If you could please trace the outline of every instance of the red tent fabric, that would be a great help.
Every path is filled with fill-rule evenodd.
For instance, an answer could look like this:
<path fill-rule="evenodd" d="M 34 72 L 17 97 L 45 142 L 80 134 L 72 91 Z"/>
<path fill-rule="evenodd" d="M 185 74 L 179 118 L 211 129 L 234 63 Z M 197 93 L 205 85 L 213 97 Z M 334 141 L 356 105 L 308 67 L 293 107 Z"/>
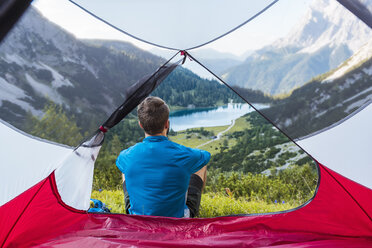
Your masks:
<path fill-rule="evenodd" d="M 372 247 L 372 190 L 350 180 L 324 166 L 319 163 L 319 185 L 314 198 L 302 207 L 287 212 L 244 216 L 236 216 L 201 219 L 183 219 L 160 217 L 89 213 L 74 208 L 63 202 L 56 180 L 60 181 L 54 172 L 40 182 L 0 207 L 0 247 L 125 247 L 141 246 L 142 247 L 266 247 L 270 246 L 283 247 Z M 29 4 L 30 0 L 13 0 L 0 4 L 0 19 L 5 20 L 0 26 L 0 39 L 2 39 L 24 10 Z M 351 1 L 338 0 L 344 5 L 363 20 L 370 26 L 370 13 L 364 9 L 358 8 L 359 4 L 347 4 Z M 74 171 L 75 179 L 81 179 L 81 174 Z M 72 188 L 76 191 L 76 184 L 70 184 L 68 190 Z M 70 177 L 62 171 L 61 174 L 65 179 Z M 75 166 L 68 160 L 64 165 Z M 94 165 L 87 165 L 88 171 Z M 68 185 L 69 181 L 65 180 L 63 184 Z M 99 147 L 94 151 L 98 154 Z"/>
<path fill-rule="evenodd" d="M 319 164 L 320 170 L 320 183 L 315 197 L 307 204 L 297 209 L 283 213 L 242 216 L 223 217 L 204 219 L 184 219 L 142 216 L 133 216 L 118 214 L 105 214 L 89 213 L 71 208 L 62 201 L 57 189 L 54 173 L 33 187 L 4 205 L 0 207 L 0 221 L 1 225 L 0 242 L 2 247 L 36 246 L 41 247 L 130 247 L 134 246 L 149 247 L 183 247 L 187 246 L 198 247 L 264 247 L 268 246 L 289 247 L 372 247 L 372 203 L 367 200 L 372 198 L 372 190 L 356 183 Z"/>

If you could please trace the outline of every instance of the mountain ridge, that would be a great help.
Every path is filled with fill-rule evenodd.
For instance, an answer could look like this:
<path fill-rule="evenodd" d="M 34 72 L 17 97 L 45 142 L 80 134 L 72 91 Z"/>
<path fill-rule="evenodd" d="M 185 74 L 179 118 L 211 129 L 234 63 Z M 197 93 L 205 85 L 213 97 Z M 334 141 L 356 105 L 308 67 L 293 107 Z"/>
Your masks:
<path fill-rule="evenodd" d="M 372 39 L 372 31 L 363 23 L 341 5 L 335 1 L 325 0 L 315 0 L 307 13 L 299 24 L 293 28 L 287 36 L 255 52 L 242 63 L 220 74 L 222 78 L 232 85 L 248 88 L 261 90 L 272 95 L 286 93 L 302 85 L 313 77 L 331 70 L 337 67 L 359 49 L 364 44 Z M 372 4 L 371 0 L 367 2 Z"/>

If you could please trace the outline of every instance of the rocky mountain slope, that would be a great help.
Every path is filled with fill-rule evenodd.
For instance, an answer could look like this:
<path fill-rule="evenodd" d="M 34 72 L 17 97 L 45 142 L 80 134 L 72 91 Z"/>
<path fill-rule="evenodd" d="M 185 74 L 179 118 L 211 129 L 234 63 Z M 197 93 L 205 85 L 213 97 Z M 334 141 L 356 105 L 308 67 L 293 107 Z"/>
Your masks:
<path fill-rule="evenodd" d="M 296 138 L 304 136 L 327 127 L 344 118 L 360 108 L 372 102 L 372 40 L 365 45 L 349 59 L 336 69 L 315 78 L 300 88 L 293 91 L 290 97 L 275 102 L 272 107 L 263 112 L 289 135 Z"/>
<path fill-rule="evenodd" d="M 15 123 L 22 120 L 26 112 L 30 112 L 34 115 L 40 116 L 45 103 L 49 100 L 62 105 L 74 114 L 87 113 L 92 118 L 101 118 L 109 113 L 121 103 L 124 89 L 145 75 L 154 71 L 164 60 L 160 58 L 126 43 L 123 49 L 111 46 L 104 46 L 98 42 L 86 42 L 78 40 L 67 32 L 44 18 L 34 9 L 30 8 L 13 30 L 8 35 L 0 47 L 0 118 Z"/>

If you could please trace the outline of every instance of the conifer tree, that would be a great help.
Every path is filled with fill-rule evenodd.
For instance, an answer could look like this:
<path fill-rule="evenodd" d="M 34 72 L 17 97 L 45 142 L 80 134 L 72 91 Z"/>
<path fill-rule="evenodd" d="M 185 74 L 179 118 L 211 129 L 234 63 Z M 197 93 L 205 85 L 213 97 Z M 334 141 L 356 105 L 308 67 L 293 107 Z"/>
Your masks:
<path fill-rule="evenodd" d="M 69 119 L 65 113 L 61 106 L 58 106 L 54 103 L 50 102 L 49 104 L 44 107 L 44 116 L 40 120 L 35 117 L 32 117 L 32 127 L 31 134 L 39 137 L 60 143 L 72 146 L 76 146 L 81 142 L 83 138 L 77 125 L 73 118 Z"/>

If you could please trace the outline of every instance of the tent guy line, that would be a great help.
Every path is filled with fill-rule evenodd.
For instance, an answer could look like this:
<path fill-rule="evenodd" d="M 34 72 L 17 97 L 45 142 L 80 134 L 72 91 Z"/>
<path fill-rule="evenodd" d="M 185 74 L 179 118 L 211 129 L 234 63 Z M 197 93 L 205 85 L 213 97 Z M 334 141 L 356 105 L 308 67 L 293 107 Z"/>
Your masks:
<path fill-rule="evenodd" d="M 226 86 L 236 94 L 248 104 L 259 114 L 263 117 L 276 128 L 282 133 L 291 141 L 302 150 L 311 158 L 318 163 L 316 159 L 308 152 L 303 148 L 291 137 L 285 132 L 275 123 L 245 98 L 240 95 L 235 89 L 228 84 L 220 77 L 203 64 L 194 57 L 189 53 L 185 50 L 185 54 L 205 69 L 215 77 Z M 317 171 L 320 178 L 320 173 L 319 166 L 317 166 L 318 171 Z M 318 189 L 320 180 L 318 180 L 317 190 Z"/>

